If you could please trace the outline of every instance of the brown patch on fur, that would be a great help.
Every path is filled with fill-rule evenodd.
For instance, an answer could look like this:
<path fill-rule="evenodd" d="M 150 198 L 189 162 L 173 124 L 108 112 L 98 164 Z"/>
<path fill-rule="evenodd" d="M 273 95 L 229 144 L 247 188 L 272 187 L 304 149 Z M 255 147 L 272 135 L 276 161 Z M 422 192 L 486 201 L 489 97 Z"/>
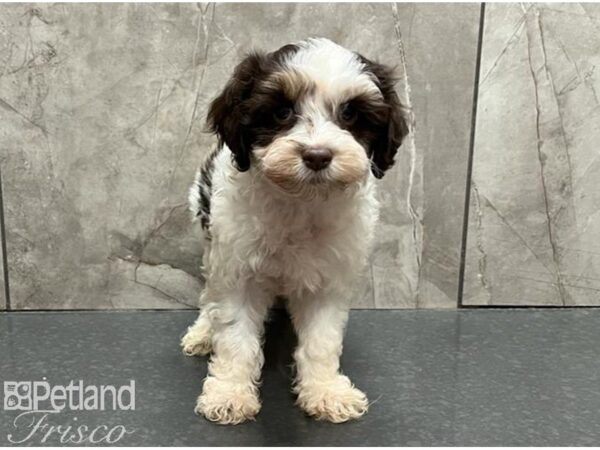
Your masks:
<path fill-rule="evenodd" d="M 359 181 L 364 178 L 366 172 L 368 172 L 369 163 L 363 149 L 351 152 L 347 151 L 340 152 L 335 155 L 330 168 L 332 175 L 337 183 L 346 186 L 350 185 Z"/>
<path fill-rule="evenodd" d="M 408 134 L 409 130 L 406 114 L 406 109 L 402 104 L 395 90 L 397 79 L 393 68 L 373 62 L 357 53 L 358 58 L 365 64 L 365 71 L 372 75 L 383 97 L 381 101 L 375 99 L 371 96 L 359 96 L 352 100 L 359 113 L 357 120 L 352 126 L 344 126 L 359 140 L 367 146 L 372 162 L 372 171 L 377 178 L 381 178 L 384 174 L 394 163 L 394 158 L 404 138 Z"/>
<path fill-rule="evenodd" d="M 264 81 L 270 78 L 274 73 L 282 72 L 285 59 L 298 50 L 296 45 L 287 45 L 269 54 L 255 52 L 250 54 L 235 68 L 234 73 L 222 92 L 210 105 L 207 120 L 209 129 L 217 134 L 221 144 L 225 143 L 231 151 L 239 171 L 249 170 L 252 147 L 268 145 L 275 137 L 293 126 L 296 118 L 282 123 L 275 120 L 274 115 L 276 109 L 289 104 L 293 107 L 292 103 L 281 89 L 274 90 L 271 85 L 264 85 Z"/>
<path fill-rule="evenodd" d="M 290 102 L 295 103 L 299 101 L 304 97 L 311 94 L 315 91 L 315 82 L 306 75 L 299 71 L 295 70 L 288 70 L 275 73 L 265 81 L 265 86 L 267 86 L 274 91 L 281 91 Z"/>
<path fill-rule="evenodd" d="M 266 147 L 255 150 L 257 160 L 260 161 L 262 171 L 269 180 L 283 190 L 290 193 L 297 193 L 301 188 L 301 184 L 299 178 L 299 173 L 302 166 L 301 152 L 303 147 L 299 144 L 284 138 L 280 138 L 275 140 L 272 144 Z"/>

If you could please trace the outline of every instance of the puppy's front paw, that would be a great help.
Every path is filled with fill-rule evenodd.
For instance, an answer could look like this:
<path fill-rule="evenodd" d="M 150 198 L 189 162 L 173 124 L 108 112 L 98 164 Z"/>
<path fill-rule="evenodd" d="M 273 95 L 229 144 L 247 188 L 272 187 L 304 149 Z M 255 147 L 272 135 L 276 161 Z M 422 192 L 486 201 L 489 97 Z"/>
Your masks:
<path fill-rule="evenodd" d="M 181 340 L 181 346 L 184 354 L 188 356 L 202 355 L 206 355 L 210 353 L 212 349 L 212 331 L 210 327 L 206 326 L 199 326 L 196 324 L 189 328 L 187 332 Z"/>
<path fill-rule="evenodd" d="M 248 420 L 253 420 L 260 409 L 260 403 L 255 385 L 249 384 L 244 384 L 234 383 L 227 381 L 222 381 L 210 375 L 205 381 L 202 393 L 198 399 L 195 411 L 209 420 L 222 424 L 238 424 Z"/>
<path fill-rule="evenodd" d="M 298 395 L 297 404 L 308 414 L 319 420 L 324 420 L 336 423 L 341 423 L 349 420 L 358 418 L 367 412 L 368 408 L 368 401 L 366 395 L 361 391 L 353 386 L 348 377 L 339 374 L 336 379 L 330 382 L 323 382 L 299 383 L 295 390 Z"/>

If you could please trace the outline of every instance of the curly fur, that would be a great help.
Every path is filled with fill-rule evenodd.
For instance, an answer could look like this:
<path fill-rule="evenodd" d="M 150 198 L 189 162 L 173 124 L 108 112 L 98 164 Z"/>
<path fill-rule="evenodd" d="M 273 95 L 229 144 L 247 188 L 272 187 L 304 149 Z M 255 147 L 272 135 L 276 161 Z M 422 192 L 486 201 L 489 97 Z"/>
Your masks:
<path fill-rule="evenodd" d="M 393 163 L 393 158 L 407 129 L 388 69 L 324 39 L 311 39 L 268 54 L 254 53 L 240 63 L 221 95 L 212 104 L 208 115 L 209 125 L 219 138 L 220 145 L 204 162 L 190 191 L 190 208 L 195 218 L 199 217 L 208 241 L 203 263 L 207 285 L 201 295 L 201 314 L 181 341 L 186 355 L 211 354 L 208 375 L 195 409 L 211 421 L 233 425 L 255 417 L 260 408 L 258 388 L 263 360 L 262 348 L 263 322 L 276 296 L 284 296 L 300 343 L 295 351 L 296 375 L 294 386 L 298 405 L 314 418 L 338 423 L 359 417 L 368 410 L 368 399 L 340 371 L 343 334 L 358 273 L 366 267 L 379 211 L 375 183 Z M 320 171 L 307 168 L 307 152 L 325 148 L 332 160 Z"/>

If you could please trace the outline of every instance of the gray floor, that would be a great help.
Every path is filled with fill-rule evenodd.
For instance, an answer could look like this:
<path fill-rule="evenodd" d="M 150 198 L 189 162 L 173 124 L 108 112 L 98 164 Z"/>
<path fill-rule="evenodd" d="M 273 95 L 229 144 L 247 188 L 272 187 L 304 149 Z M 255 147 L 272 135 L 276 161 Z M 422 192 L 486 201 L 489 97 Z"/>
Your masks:
<path fill-rule="evenodd" d="M 136 381 L 136 411 L 82 411 L 53 413 L 47 420 L 49 425 L 123 426 L 133 431 L 118 442 L 123 445 L 238 445 L 242 446 L 297 445 L 489 445 L 599 445 L 600 437 L 600 310 L 495 310 L 427 311 L 356 311 L 352 313 L 343 358 L 344 370 L 373 402 L 369 413 L 362 420 L 341 425 L 314 422 L 296 408 L 290 390 L 290 350 L 295 340 L 286 317 L 278 313 L 268 327 L 266 347 L 267 358 L 262 389 L 263 407 L 256 422 L 230 427 L 216 426 L 193 414 L 192 410 L 206 372 L 206 359 L 183 357 L 178 348 L 178 337 L 195 316 L 193 312 L 0 313 L 0 377 L 2 381 L 33 381 L 45 378 L 54 385 L 82 379 L 87 384 L 126 384 L 131 378 Z M 16 412 L 2 410 L 0 424 L 0 444 L 8 445 L 7 435 L 18 441 L 28 433 L 23 422 L 14 427 Z M 43 433 L 36 432 L 25 444 L 40 445 Z M 52 434 L 45 444 L 60 444 L 57 434 Z"/>

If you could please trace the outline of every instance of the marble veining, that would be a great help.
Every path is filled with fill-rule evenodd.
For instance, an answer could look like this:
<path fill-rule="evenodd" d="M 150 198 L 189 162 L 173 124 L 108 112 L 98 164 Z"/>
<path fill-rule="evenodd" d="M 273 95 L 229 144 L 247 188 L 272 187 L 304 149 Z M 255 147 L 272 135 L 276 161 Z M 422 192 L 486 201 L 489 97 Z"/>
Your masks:
<path fill-rule="evenodd" d="M 0 6 L 0 161 L 3 178 L 12 305 L 17 309 L 194 308 L 203 283 L 199 272 L 203 245 L 188 219 L 185 194 L 199 160 L 214 146 L 214 139 L 203 131 L 205 108 L 221 87 L 242 55 L 255 47 L 269 50 L 308 36 L 324 36 L 378 60 L 399 66 L 398 92 L 415 113 L 414 133 L 398 154 L 397 166 L 381 182 L 382 218 L 372 259 L 353 304 L 365 308 L 455 307 L 463 189 L 467 154 L 479 5 L 359 4 L 9 4 Z M 457 105 L 451 125 L 440 108 L 446 104 Z M 454 66 L 451 79 L 444 75 L 449 64 Z"/>
<path fill-rule="evenodd" d="M 486 8 L 473 169 L 466 267 L 464 303 L 474 305 L 600 305 L 600 250 L 597 245 L 600 237 L 599 192 L 597 188 L 600 166 L 597 144 L 600 134 L 599 78 L 596 67 L 600 65 L 599 6 L 590 4 L 488 4 Z"/>

